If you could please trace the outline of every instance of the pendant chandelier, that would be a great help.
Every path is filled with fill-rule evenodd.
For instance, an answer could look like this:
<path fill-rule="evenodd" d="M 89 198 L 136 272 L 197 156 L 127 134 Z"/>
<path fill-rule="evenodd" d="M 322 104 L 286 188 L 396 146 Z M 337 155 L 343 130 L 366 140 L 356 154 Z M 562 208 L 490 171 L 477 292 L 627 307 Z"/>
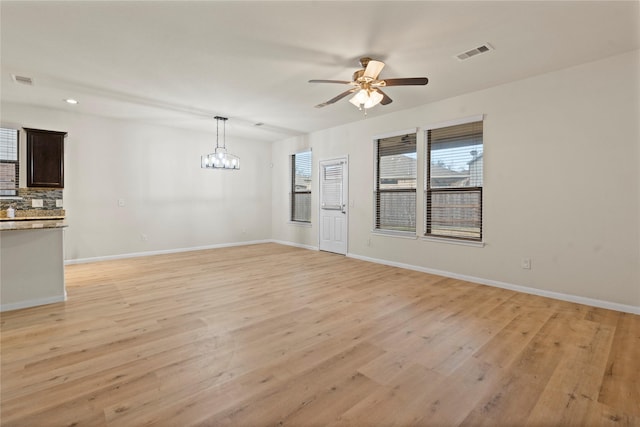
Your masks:
<path fill-rule="evenodd" d="M 238 170 L 240 167 L 240 158 L 227 152 L 226 147 L 226 122 L 229 118 L 217 116 L 215 117 L 216 123 L 216 147 L 214 153 L 201 156 L 201 168 L 214 169 L 223 169 Z M 220 146 L 219 131 L 219 127 L 221 120 L 223 125 L 223 129 L 222 146 Z"/>

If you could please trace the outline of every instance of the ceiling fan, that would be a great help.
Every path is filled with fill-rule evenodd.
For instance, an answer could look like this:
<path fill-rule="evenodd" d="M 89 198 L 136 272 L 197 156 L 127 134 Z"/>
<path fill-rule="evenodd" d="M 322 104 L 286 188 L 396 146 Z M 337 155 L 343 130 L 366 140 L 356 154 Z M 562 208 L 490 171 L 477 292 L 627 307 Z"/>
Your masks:
<path fill-rule="evenodd" d="M 333 98 L 314 107 L 321 108 L 334 103 L 342 99 L 351 94 L 355 94 L 349 101 L 361 110 L 370 108 L 378 104 L 386 105 L 392 102 L 391 98 L 381 90 L 381 88 L 393 86 L 424 85 L 428 84 L 428 78 L 424 77 L 406 78 L 378 79 L 380 73 L 385 65 L 384 62 L 374 60 L 368 57 L 364 57 L 360 59 L 360 63 L 363 68 L 354 72 L 352 81 L 340 80 L 309 80 L 309 83 L 329 83 L 346 84 L 352 87 Z"/>

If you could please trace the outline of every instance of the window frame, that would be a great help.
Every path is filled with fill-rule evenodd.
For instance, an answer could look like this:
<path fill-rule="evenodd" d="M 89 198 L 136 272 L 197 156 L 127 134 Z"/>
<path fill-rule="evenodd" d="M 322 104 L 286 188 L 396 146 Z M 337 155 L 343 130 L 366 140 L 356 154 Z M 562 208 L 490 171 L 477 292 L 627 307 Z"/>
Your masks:
<path fill-rule="evenodd" d="M 458 243 L 476 245 L 483 245 L 485 235 L 484 222 L 484 115 L 480 114 L 452 120 L 426 125 L 422 127 L 424 138 L 424 198 L 423 202 L 424 212 L 423 224 L 424 228 L 423 238 L 431 240 L 442 241 L 450 243 Z M 428 131 L 472 123 L 483 122 L 482 141 L 483 152 L 482 159 L 483 164 L 482 171 L 483 178 L 481 186 L 435 188 L 431 188 L 431 143 Z M 431 202 L 433 194 L 453 194 L 463 192 L 474 192 L 479 193 L 479 237 L 473 237 L 455 236 L 443 234 L 433 234 L 431 228 L 432 206 Z"/>
<path fill-rule="evenodd" d="M 296 190 L 296 156 L 303 154 L 309 153 L 310 156 L 309 165 L 311 169 L 310 179 L 313 180 L 313 158 L 312 149 L 311 148 L 296 152 L 289 156 L 290 186 L 289 209 L 289 222 L 298 225 L 310 225 L 311 223 L 312 212 L 311 205 L 311 199 L 309 202 L 309 216 L 308 220 L 296 219 L 296 209 L 295 211 L 296 203 L 296 196 L 302 194 L 308 194 L 310 200 L 312 196 L 312 186 L 307 190 L 300 191 Z"/>
<path fill-rule="evenodd" d="M 373 136 L 373 172 L 373 222 L 371 232 L 375 234 L 391 235 L 401 237 L 416 238 L 417 234 L 417 207 L 418 197 L 417 199 L 418 161 L 417 157 L 418 151 L 418 128 L 410 128 L 383 134 Z M 407 135 L 415 134 L 416 176 L 415 175 L 416 185 L 412 188 L 380 189 L 381 180 L 379 175 L 380 171 L 379 140 Z M 380 210 L 381 194 L 386 193 L 413 193 L 415 198 L 415 204 L 416 208 L 413 213 L 415 220 L 415 226 L 413 230 L 400 230 L 380 227 L 381 218 L 380 217 Z"/>
<path fill-rule="evenodd" d="M 13 164 L 15 173 L 15 186 L 13 190 L 8 189 L 0 191 L 12 191 L 14 194 L 0 194 L 0 198 L 14 198 L 18 196 L 20 175 L 20 129 L 10 127 L 0 126 L 0 130 L 4 131 L 7 130 L 14 131 L 16 136 L 15 142 L 16 144 L 16 160 L 10 160 L 0 159 L 0 164 Z"/>

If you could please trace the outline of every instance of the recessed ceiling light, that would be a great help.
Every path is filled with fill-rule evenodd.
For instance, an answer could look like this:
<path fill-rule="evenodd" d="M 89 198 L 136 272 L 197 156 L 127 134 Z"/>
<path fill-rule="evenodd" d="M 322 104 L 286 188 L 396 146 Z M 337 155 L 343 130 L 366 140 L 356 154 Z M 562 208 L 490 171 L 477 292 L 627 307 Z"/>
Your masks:
<path fill-rule="evenodd" d="M 74 99 L 69 98 L 64 100 L 66 103 L 75 105 L 79 103 L 78 101 Z"/>

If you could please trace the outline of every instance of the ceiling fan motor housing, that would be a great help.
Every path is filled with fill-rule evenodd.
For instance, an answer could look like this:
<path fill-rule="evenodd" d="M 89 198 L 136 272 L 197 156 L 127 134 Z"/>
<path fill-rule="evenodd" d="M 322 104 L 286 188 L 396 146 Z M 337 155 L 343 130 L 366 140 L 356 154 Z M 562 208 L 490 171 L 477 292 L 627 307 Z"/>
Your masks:
<path fill-rule="evenodd" d="M 366 68 L 368 64 L 371 60 L 371 58 L 367 57 L 363 57 L 359 59 L 362 67 L 366 69 Z"/>

